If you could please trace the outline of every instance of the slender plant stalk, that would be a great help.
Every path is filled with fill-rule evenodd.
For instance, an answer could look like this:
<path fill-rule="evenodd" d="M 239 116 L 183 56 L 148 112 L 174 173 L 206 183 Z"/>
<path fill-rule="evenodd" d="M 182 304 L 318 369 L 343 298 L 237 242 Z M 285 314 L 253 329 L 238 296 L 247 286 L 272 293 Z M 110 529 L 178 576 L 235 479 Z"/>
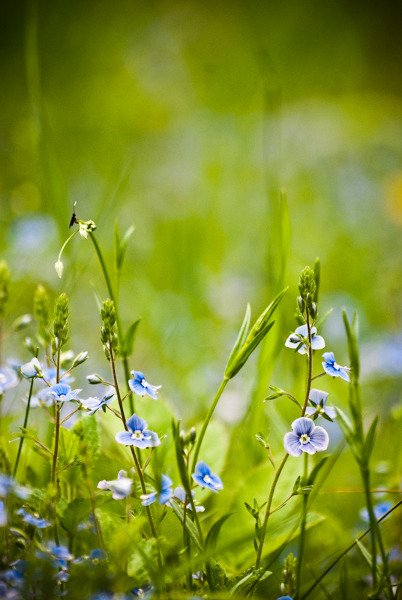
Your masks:
<path fill-rule="evenodd" d="M 209 423 L 211 419 L 217 404 L 229 380 L 228 378 L 224 377 L 209 409 L 198 437 L 194 452 L 192 464 L 192 472 L 194 472 L 200 450 L 202 443 L 204 437 Z"/>
<path fill-rule="evenodd" d="M 34 382 L 34 378 L 31 378 L 30 388 L 29 391 L 27 403 L 24 420 L 23 427 L 25 431 L 27 426 L 30 408 L 30 404 L 33 390 Z M 15 479 L 17 471 L 21 454 L 24 439 L 25 438 L 21 437 L 19 444 L 16 460 L 13 473 L 13 476 Z"/>
<path fill-rule="evenodd" d="M 90 237 L 94 245 L 102 270 L 110 298 L 114 302 L 116 313 L 116 321 L 119 344 L 120 349 L 123 349 L 124 335 L 117 299 L 112 286 L 110 277 L 99 245 L 94 234 L 90 232 Z M 128 380 L 130 379 L 130 372 L 127 355 L 124 352 L 121 356 L 123 365 L 125 380 L 126 380 L 127 390 L 130 391 L 128 384 Z M 132 393 L 129 398 L 131 415 L 135 413 L 135 405 Z"/>

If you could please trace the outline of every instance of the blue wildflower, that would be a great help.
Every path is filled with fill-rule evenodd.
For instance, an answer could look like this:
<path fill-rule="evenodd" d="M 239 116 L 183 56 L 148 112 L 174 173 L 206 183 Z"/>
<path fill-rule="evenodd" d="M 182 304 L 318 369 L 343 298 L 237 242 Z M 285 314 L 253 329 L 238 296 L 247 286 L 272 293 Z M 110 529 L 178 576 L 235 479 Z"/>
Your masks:
<path fill-rule="evenodd" d="M 130 389 L 134 393 L 138 395 L 143 396 L 147 394 L 156 401 L 157 399 L 157 391 L 162 387 L 152 385 L 147 382 L 143 373 L 138 371 L 131 371 L 133 378 L 128 381 Z"/>
<path fill-rule="evenodd" d="M 25 509 L 21 508 L 15 513 L 22 516 L 23 517 L 23 521 L 35 527 L 40 529 L 50 527 L 51 523 L 42 518 L 37 517 L 28 512 Z"/>
<path fill-rule="evenodd" d="M 0 369 L 0 395 L 2 395 L 6 390 L 16 386 L 18 383 L 18 378 L 16 373 L 13 368 L 8 367 L 4 367 Z"/>
<path fill-rule="evenodd" d="M 135 588 L 131 591 L 135 596 L 144 600 L 149 598 L 153 595 L 154 588 L 153 586 L 149 584 L 145 584 L 139 588 Z"/>
<path fill-rule="evenodd" d="M 79 389 L 71 390 L 71 387 L 67 384 L 63 383 L 59 383 L 50 387 L 47 392 L 49 396 L 58 402 L 76 401 L 80 401 L 78 394 L 83 390 Z"/>
<path fill-rule="evenodd" d="M 3 474 L 0 474 L 0 498 L 5 498 L 11 493 L 23 500 L 25 500 L 30 496 L 31 492 L 29 488 L 22 486 L 18 485 L 13 478 Z"/>
<path fill-rule="evenodd" d="M 182 487 L 176 487 L 174 490 L 173 495 L 173 499 L 177 500 L 182 504 L 184 505 L 186 501 L 186 493 L 184 488 Z M 203 512 L 205 511 L 205 507 L 200 505 L 195 505 L 195 508 L 196 512 Z M 187 510 L 192 510 L 192 507 L 190 501 L 186 506 Z M 195 491 L 192 491 L 192 496 L 194 499 L 195 493 Z"/>
<path fill-rule="evenodd" d="M 7 525 L 7 513 L 5 507 L 4 501 L 2 500 L 0 500 L 0 527 L 6 527 Z"/>
<path fill-rule="evenodd" d="M 192 475 L 193 480 L 200 486 L 211 490 L 216 493 L 218 493 L 218 490 L 223 489 L 223 485 L 221 480 L 218 476 L 213 474 L 208 466 L 203 460 L 196 464 L 195 471 Z"/>
<path fill-rule="evenodd" d="M 115 438 L 117 442 L 126 445 L 133 445 L 142 449 L 150 447 L 155 447 L 160 445 L 160 439 L 156 433 L 147 429 L 148 426 L 146 422 L 135 414 L 129 418 L 126 424 L 129 431 L 120 432 L 116 434 Z"/>
<path fill-rule="evenodd" d="M 38 358 L 34 357 L 31 361 L 25 364 L 20 367 L 21 374 L 26 378 L 33 378 L 38 377 L 42 378 L 43 376 L 42 369 L 42 365 L 38 359 Z"/>
<path fill-rule="evenodd" d="M 142 504 L 145 506 L 147 506 L 154 502 L 157 498 L 159 504 L 164 505 L 168 503 L 173 494 L 172 487 L 173 483 L 171 479 L 166 475 L 162 475 L 161 482 L 161 487 L 160 491 L 144 495 L 141 496 Z"/>
<path fill-rule="evenodd" d="M 393 506 L 391 502 L 387 501 L 383 501 L 378 504 L 374 507 L 374 514 L 376 519 L 378 520 L 386 514 Z M 364 522 L 369 522 L 369 516 L 367 508 L 363 508 L 359 513 L 361 520 L 366 521 Z"/>
<path fill-rule="evenodd" d="M 287 339 L 284 346 L 294 349 L 298 349 L 298 352 L 303 355 L 307 353 L 308 332 L 308 328 L 306 324 L 297 328 Z M 311 327 L 311 346 L 313 350 L 321 349 L 325 347 L 325 341 L 323 337 L 317 335 L 317 331 L 316 327 Z"/>
<path fill-rule="evenodd" d="M 99 482 L 97 488 L 104 490 L 109 490 L 113 492 L 112 498 L 118 500 L 123 499 L 131 495 L 132 487 L 132 480 L 126 477 L 127 473 L 121 469 L 118 474 L 118 479 L 110 481 L 103 480 Z"/>
<path fill-rule="evenodd" d="M 329 375 L 333 377 L 340 377 L 346 381 L 350 383 L 350 378 L 347 372 L 351 369 L 347 367 L 342 367 L 336 363 L 335 358 L 333 352 L 327 352 L 323 354 L 325 362 L 321 362 L 325 372 Z"/>
<path fill-rule="evenodd" d="M 293 600 L 290 596 L 286 595 L 287 596 L 282 596 L 277 599 L 278 600 Z"/>
<path fill-rule="evenodd" d="M 109 386 L 106 391 L 104 395 L 101 399 L 94 397 L 84 400 L 79 400 L 84 408 L 90 411 L 88 414 L 91 416 L 99 409 L 107 406 L 111 403 L 116 399 L 116 394 L 115 389 L 111 386 Z"/>
<path fill-rule="evenodd" d="M 309 454 L 314 454 L 318 451 L 322 451 L 327 449 L 329 442 L 329 437 L 325 429 L 319 426 L 315 426 L 311 418 L 301 417 L 292 422 L 292 427 L 293 431 L 285 434 L 284 439 L 284 446 L 289 455 L 296 457 L 300 456 L 302 452 L 306 452 Z"/>
<path fill-rule="evenodd" d="M 306 408 L 306 415 L 312 416 L 312 415 L 316 416 L 320 415 L 328 420 L 332 421 L 332 419 L 336 418 L 336 410 L 332 407 L 326 406 L 326 402 L 329 394 L 326 392 L 316 389 L 310 389 L 309 400 L 311 406 Z"/>

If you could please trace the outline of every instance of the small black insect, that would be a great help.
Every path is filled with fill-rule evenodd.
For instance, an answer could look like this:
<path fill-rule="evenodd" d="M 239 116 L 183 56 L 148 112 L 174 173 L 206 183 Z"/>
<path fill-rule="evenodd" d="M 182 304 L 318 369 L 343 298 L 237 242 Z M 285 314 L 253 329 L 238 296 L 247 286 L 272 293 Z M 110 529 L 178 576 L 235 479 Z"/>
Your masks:
<path fill-rule="evenodd" d="M 70 229 L 73 224 L 78 224 L 78 221 L 75 213 L 76 203 L 77 202 L 74 202 L 73 211 L 72 217 L 71 217 L 69 225 L 69 227 Z"/>

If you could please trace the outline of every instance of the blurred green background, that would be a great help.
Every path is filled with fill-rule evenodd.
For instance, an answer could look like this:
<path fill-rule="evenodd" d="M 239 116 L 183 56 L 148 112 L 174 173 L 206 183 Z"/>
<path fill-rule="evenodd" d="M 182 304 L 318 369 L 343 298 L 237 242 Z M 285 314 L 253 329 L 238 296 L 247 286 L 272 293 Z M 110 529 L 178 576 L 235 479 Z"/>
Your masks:
<path fill-rule="evenodd" d="M 65 290 L 71 299 L 71 326 L 74 351 L 90 350 L 88 371 L 109 372 L 97 337 L 100 323 L 94 293 L 108 295 L 91 242 L 75 237 L 65 251 L 63 280 L 59 280 L 53 267 L 68 231 L 74 201 L 78 218 L 97 222 L 96 236 L 111 262 L 115 220 L 123 231 L 133 223 L 137 228 L 129 243 L 121 286 L 121 311 L 125 326 L 143 316 L 130 367 L 144 371 L 152 384 L 162 384 L 161 398 L 190 425 L 202 419 L 217 387 L 248 300 L 256 318 L 281 287 L 291 285 L 278 317 L 275 340 L 263 350 L 258 367 L 255 357 L 228 388 L 217 410 L 228 429 L 244 417 L 254 397 L 257 408 L 251 419 L 250 440 L 260 428 L 280 442 L 288 422 L 297 416 L 289 405 L 280 418 L 277 408 L 261 404 L 269 381 L 299 393 L 304 383 L 303 359 L 283 350 L 283 342 L 296 324 L 293 318 L 299 271 L 318 257 L 322 258 L 321 313 L 334 308 L 323 330 L 328 350 L 334 350 L 341 365 L 348 362 L 340 308 L 358 312 L 361 326 L 363 396 L 368 416 L 380 412 L 383 436 L 378 460 L 380 483 L 388 477 L 394 445 L 402 376 L 402 234 L 402 103 L 400 3 L 255 1 L 104 1 L 6 2 L 0 8 L 0 135 L 1 255 L 13 270 L 9 320 L 32 309 L 32 295 L 38 282 L 45 284 L 54 296 Z M 280 228 L 281 191 L 286 193 L 291 231 L 288 247 Z M 346 405 L 346 384 L 326 382 L 335 403 Z M 5 344 L 10 358 L 29 359 L 10 337 Z M 332 485 L 352 485 L 358 475 L 339 472 Z M 363 502 L 360 498 L 350 519 L 352 524 Z"/>

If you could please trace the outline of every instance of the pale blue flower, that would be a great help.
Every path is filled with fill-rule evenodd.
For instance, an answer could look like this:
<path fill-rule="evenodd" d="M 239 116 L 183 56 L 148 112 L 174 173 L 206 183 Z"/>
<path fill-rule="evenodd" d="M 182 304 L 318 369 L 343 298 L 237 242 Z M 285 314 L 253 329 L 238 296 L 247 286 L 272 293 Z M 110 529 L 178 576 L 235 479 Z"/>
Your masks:
<path fill-rule="evenodd" d="M 147 394 L 156 401 L 157 399 L 157 393 L 161 386 L 156 386 L 152 385 L 147 382 L 143 373 L 138 371 L 131 371 L 133 378 L 128 381 L 130 389 L 133 393 L 138 395 L 143 396 Z"/>
<path fill-rule="evenodd" d="M 112 498 L 118 500 L 123 499 L 131 495 L 133 481 L 131 479 L 126 477 L 127 473 L 121 470 L 118 474 L 118 479 L 110 481 L 103 480 L 99 482 L 97 488 L 104 490 L 109 490 L 113 492 Z"/>
<path fill-rule="evenodd" d="M 5 507 L 4 501 L 2 500 L 0 500 L 0 527 L 6 527 L 7 525 L 7 513 Z"/>
<path fill-rule="evenodd" d="M 21 374 L 26 378 L 34 378 L 38 377 L 42 378 L 43 375 L 42 370 L 42 365 L 38 359 L 38 358 L 34 357 L 31 361 L 25 364 L 20 367 Z"/>
<path fill-rule="evenodd" d="M 333 421 L 331 420 L 337 417 L 335 408 L 326 406 L 326 402 L 328 397 L 328 393 L 317 389 L 310 389 L 309 400 L 311 406 L 306 408 L 306 415 L 317 417 L 318 415 L 322 416 L 328 420 Z"/>
<path fill-rule="evenodd" d="M 346 381 L 350 383 L 350 378 L 347 371 L 351 368 L 341 366 L 336 363 L 335 358 L 333 352 L 327 352 L 322 355 L 325 361 L 326 362 L 321 362 L 325 372 L 329 375 L 333 377 L 340 377 Z"/>
<path fill-rule="evenodd" d="M 6 390 L 16 386 L 18 383 L 18 377 L 14 369 L 8 367 L 0 368 L 0 395 L 2 395 Z"/>
<path fill-rule="evenodd" d="M 387 501 L 383 501 L 374 506 L 374 514 L 376 519 L 378 520 L 386 514 L 393 506 L 391 502 Z M 369 516 L 367 508 L 363 508 L 359 513 L 360 517 L 363 521 L 369 522 Z"/>
<path fill-rule="evenodd" d="M 298 349 L 298 352 L 303 355 L 307 353 L 307 347 L 306 342 L 308 342 L 308 328 L 306 324 L 297 328 L 287 339 L 284 346 L 294 349 Z M 316 327 L 311 327 L 311 346 L 313 350 L 321 349 L 325 347 L 325 341 L 323 337 L 317 335 L 317 331 Z"/>
<path fill-rule="evenodd" d="M 88 414 L 91 416 L 98 410 L 107 406 L 113 402 L 116 398 L 115 387 L 109 386 L 106 391 L 102 399 L 96 397 L 92 397 L 85 400 L 79 400 L 84 408 L 90 411 Z"/>
<path fill-rule="evenodd" d="M 184 488 L 179 486 L 174 489 L 173 495 L 173 499 L 177 500 L 182 504 L 184 505 L 186 500 L 186 493 Z M 203 512 L 205 511 L 205 507 L 200 505 L 195 505 L 195 508 L 196 512 Z M 187 510 L 192 510 L 191 502 L 189 502 L 186 506 Z M 192 494 L 193 499 L 195 495 L 195 491 L 193 489 Z"/>
<path fill-rule="evenodd" d="M 284 446 L 289 455 L 296 457 L 300 456 L 304 451 L 312 455 L 318 451 L 322 451 L 327 449 L 329 442 L 329 437 L 325 429 L 319 426 L 315 426 L 312 420 L 306 417 L 301 417 L 292 422 L 292 427 L 293 431 L 285 434 L 284 439 Z"/>
<path fill-rule="evenodd" d="M 15 512 L 23 517 L 23 521 L 35 527 L 40 529 L 50 527 L 51 523 L 42 518 L 37 517 L 28 512 L 25 509 L 21 508 Z"/>
<path fill-rule="evenodd" d="M 80 401 L 78 394 L 83 390 L 79 389 L 71 390 L 71 387 L 67 384 L 63 383 L 59 383 L 52 386 L 48 389 L 48 395 L 56 401 L 59 402 L 76 401 Z"/>
<path fill-rule="evenodd" d="M 218 490 L 223 489 L 223 485 L 221 480 L 218 475 L 213 474 L 208 466 L 203 460 L 196 464 L 195 471 L 192 475 L 193 480 L 200 486 L 211 490 L 216 493 L 218 493 Z"/>
<path fill-rule="evenodd" d="M 159 504 L 164 505 L 168 503 L 173 494 L 172 487 L 173 483 L 171 479 L 166 475 L 162 475 L 161 480 L 161 487 L 160 491 L 144 495 L 141 495 L 142 505 L 147 506 L 154 502 L 157 498 Z"/>
<path fill-rule="evenodd" d="M 155 447 L 160 445 L 160 439 L 156 433 L 147 429 L 148 426 L 146 422 L 135 414 L 126 422 L 128 431 L 120 432 L 116 434 L 115 438 L 117 442 L 126 445 L 133 445 L 142 449 L 150 447 Z"/>
<path fill-rule="evenodd" d="M 11 493 L 23 500 L 25 500 L 31 495 L 31 491 L 28 487 L 18 485 L 16 481 L 11 477 L 0 473 L 0 498 L 6 498 Z"/>

